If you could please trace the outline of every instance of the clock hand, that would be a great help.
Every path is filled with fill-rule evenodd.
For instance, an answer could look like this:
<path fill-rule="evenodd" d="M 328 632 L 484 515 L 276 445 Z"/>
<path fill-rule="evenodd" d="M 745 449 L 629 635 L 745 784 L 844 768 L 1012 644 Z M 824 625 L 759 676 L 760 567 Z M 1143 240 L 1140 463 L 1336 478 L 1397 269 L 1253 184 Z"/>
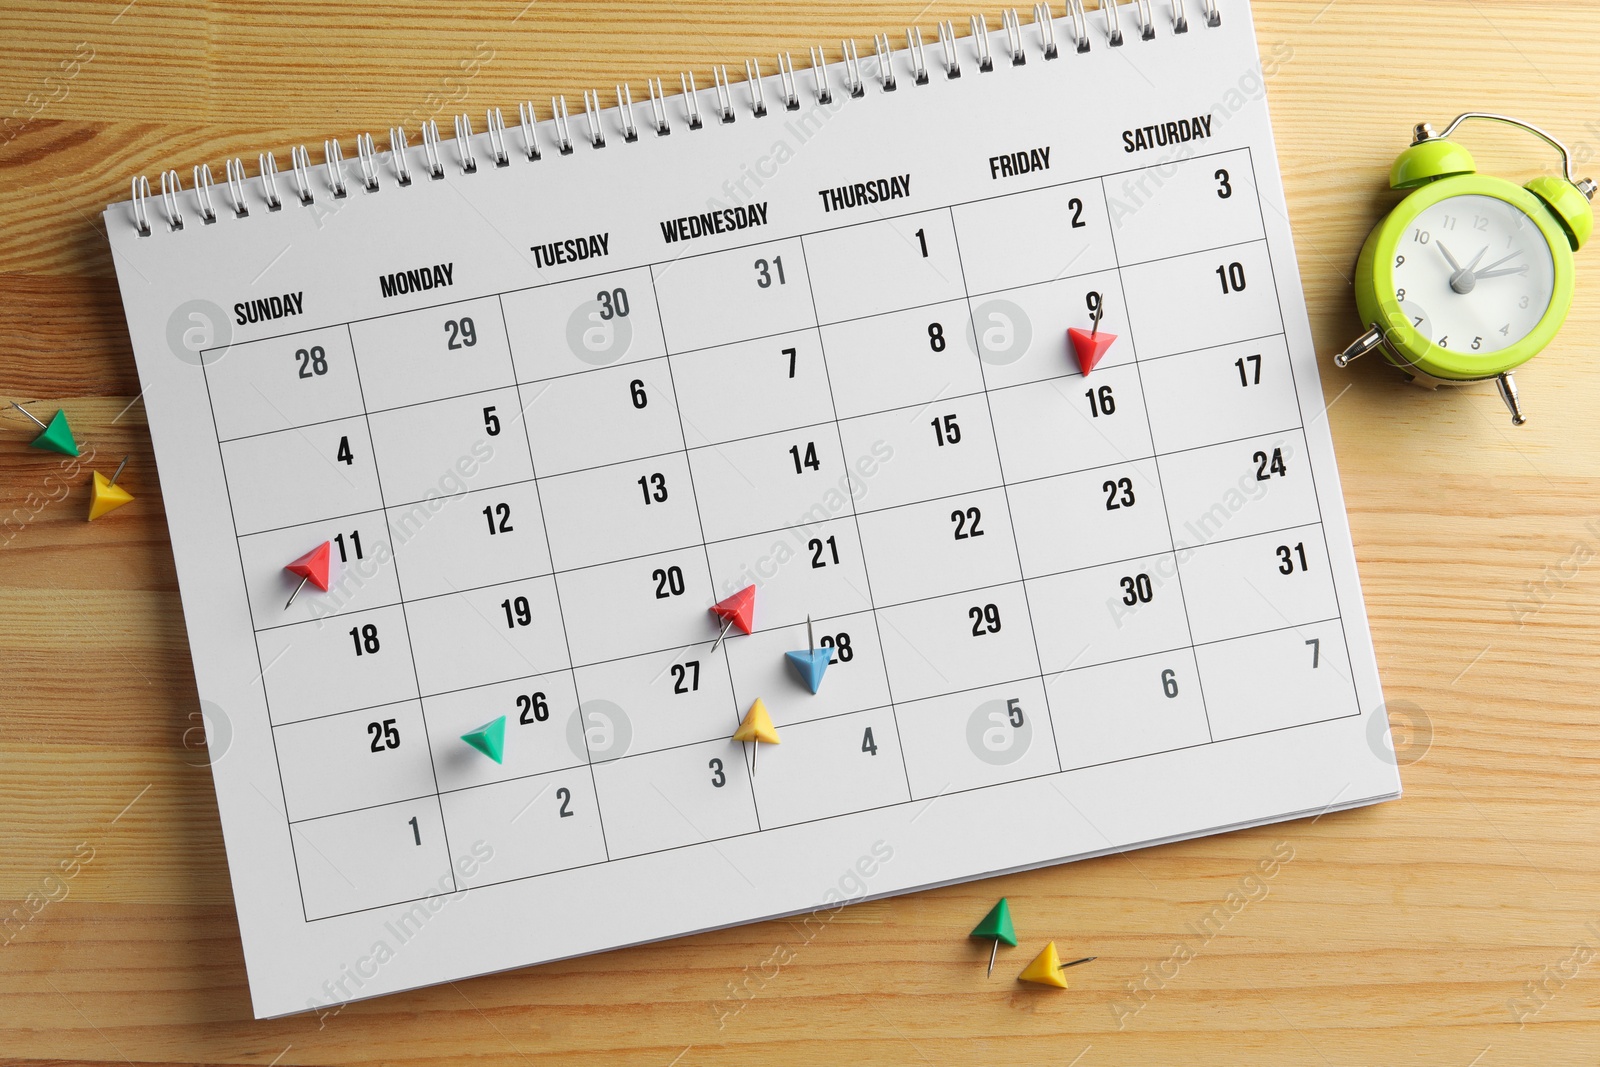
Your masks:
<path fill-rule="evenodd" d="M 1449 284 L 1452 290 L 1459 294 L 1464 295 L 1471 293 L 1475 287 L 1476 279 L 1474 269 L 1487 253 L 1488 249 L 1486 245 L 1467 266 L 1461 267 L 1450 253 L 1446 250 L 1441 241 L 1440 246 L 1450 263 L 1455 268 L 1449 280 Z"/>
<path fill-rule="evenodd" d="M 1522 254 L 1520 249 L 1514 251 L 1510 254 L 1490 264 L 1485 268 L 1485 272 L 1494 270 L 1510 260 Z M 1481 278 L 1485 274 L 1479 274 Z"/>
<path fill-rule="evenodd" d="M 1493 270 L 1486 270 L 1477 272 L 1475 276 L 1478 280 L 1511 275 L 1526 275 L 1528 271 L 1528 267 L 1524 265 L 1518 267 Z"/>

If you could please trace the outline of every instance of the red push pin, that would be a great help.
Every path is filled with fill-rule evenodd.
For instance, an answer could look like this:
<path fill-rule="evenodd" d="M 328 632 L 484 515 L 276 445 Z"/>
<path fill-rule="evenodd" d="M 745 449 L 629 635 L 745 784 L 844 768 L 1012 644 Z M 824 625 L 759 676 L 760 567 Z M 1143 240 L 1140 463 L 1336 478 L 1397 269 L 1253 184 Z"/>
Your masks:
<path fill-rule="evenodd" d="M 1082 374 L 1086 377 L 1094 369 L 1117 338 L 1114 334 L 1098 332 L 1103 313 L 1104 296 L 1098 292 L 1091 294 L 1094 299 L 1093 328 L 1090 332 L 1074 327 L 1068 329 L 1068 337 L 1075 351 Z"/>
<path fill-rule="evenodd" d="M 325 542 L 286 565 L 284 569 L 302 578 L 284 607 L 286 611 L 292 604 L 294 599 L 308 581 L 314 584 L 320 591 L 327 591 L 330 586 L 331 542 Z"/>
<path fill-rule="evenodd" d="M 714 653 L 731 627 L 737 625 L 746 636 L 752 632 L 756 587 L 751 584 L 712 606 L 709 610 L 725 623 L 710 652 Z"/>

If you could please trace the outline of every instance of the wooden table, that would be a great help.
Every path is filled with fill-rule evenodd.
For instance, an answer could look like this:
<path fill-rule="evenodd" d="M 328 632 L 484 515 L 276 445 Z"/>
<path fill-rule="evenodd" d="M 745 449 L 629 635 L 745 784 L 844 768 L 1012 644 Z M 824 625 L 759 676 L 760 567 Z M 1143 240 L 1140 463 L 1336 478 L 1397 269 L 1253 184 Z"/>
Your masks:
<path fill-rule="evenodd" d="M 1514 430 L 1489 387 L 1432 394 L 1405 386 L 1375 359 L 1323 377 L 1407 791 L 1399 803 L 847 908 L 819 931 L 777 921 L 380 999 L 331 1015 L 253 1022 L 156 471 L 99 210 L 126 195 L 129 176 L 300 143 L 452 114 L 652 76 L 905 25 L 966 16 L 966 6 L 875 0 L 802 6 L 470 0 L 443 6 L 116 0 L 0 9 L 0 103 L 12 116 L 0 159 L 0 397 L 64 403 L 95 460 L 75 466 L 26 449 L 20 415 L 0 417 L 0 657 L 0 909 L 25 909 L 0 949 L 0 1062 L 775 1064 L 779 1063 L 1594 1064 L 1600 1048 L 1600 730 L 1593 663 L 1600 640 L 1600 380 L 1586 362 L 1600 343 L 1600 287 L 1587 278 L 1559 343 L 1519 375 L 1531 424 Z M 1355 329 L 1348 277 L 1362 236 L 1393 200 L 1382 179 L 1413 124 L 1477 107 L 1517 115 L 1565 136 L 1585 161 L 1600 152 L 1593 83 L 1600 43 L 1591 12 L 1551 0 L 1430 0 L 1426 3 L 1257 0 L 1260 45 L 1280 57 L 1269 90 L 1317 342 L 1331 355 Z M 1009 981 L 1017 953 L 991 983 L 966 929 L 1001 893 L 1025 904 L 1030 930 L 1100 960 L 1073 972 L 1070 993 L 1038 996 Z M 1171 961 L 1175 942 L 1274 850 L 1288 859 L 1260 896 L 1181 966 Z M 1483 171 L 1527 178 L 1550 165 L 1538 144 L 1491 131 L 1470 134 Z M 93 526 L 83 522 L 89 466 L 108 472 L 125 452 L 134 505 Z"/>

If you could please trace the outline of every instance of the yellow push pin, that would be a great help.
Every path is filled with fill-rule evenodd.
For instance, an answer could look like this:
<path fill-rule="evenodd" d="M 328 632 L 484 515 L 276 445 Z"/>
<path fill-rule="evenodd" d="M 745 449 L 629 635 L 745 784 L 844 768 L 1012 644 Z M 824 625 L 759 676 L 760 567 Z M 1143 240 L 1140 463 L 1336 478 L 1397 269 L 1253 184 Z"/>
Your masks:
<path fill-rule="evenodd" d="M 1060 972 L 1067 968 L 1093 961 L 1098 957 L 1081 958 L 1067 963 L 1061 962 L 1054 942 L 1052 940 L 1018 976 L 1018 980 L 1038 984 L 1051 986 L 1064 989 L 1068 988 L 1068 983 Z"/>
<path fill-rule="evenodd" d="M 86 521 L 92 521 L 132 501 L 132 495 L 116 484 L 128 461 L 129 457 L 125 455 L 110 480 L 97 471 L 93 472 L 90 505 Z"/>
<path fill-rule="evenodd" d="M 756 757 L 761 743 L 780 744 L 780 739 L 763 701 L 758 697 L 751 706 L 732 738 L 735 741 L 755 743 L 756 747 L 752 753 L 751 772 L 755 773 Z"/>

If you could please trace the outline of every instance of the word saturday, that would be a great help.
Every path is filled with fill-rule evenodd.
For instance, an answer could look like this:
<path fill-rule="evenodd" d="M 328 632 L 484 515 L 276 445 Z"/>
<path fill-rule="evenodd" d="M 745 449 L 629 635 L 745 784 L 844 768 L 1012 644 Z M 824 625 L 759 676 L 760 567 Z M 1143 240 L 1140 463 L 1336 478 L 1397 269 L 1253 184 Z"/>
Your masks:
<path fill-rule="evenodd" d="M 1130 153 L 1197 140 L 1211 137 L 1212 118 L 1209 114 L 1124 131 L 1122 135 L 1125 153 Z"/>

